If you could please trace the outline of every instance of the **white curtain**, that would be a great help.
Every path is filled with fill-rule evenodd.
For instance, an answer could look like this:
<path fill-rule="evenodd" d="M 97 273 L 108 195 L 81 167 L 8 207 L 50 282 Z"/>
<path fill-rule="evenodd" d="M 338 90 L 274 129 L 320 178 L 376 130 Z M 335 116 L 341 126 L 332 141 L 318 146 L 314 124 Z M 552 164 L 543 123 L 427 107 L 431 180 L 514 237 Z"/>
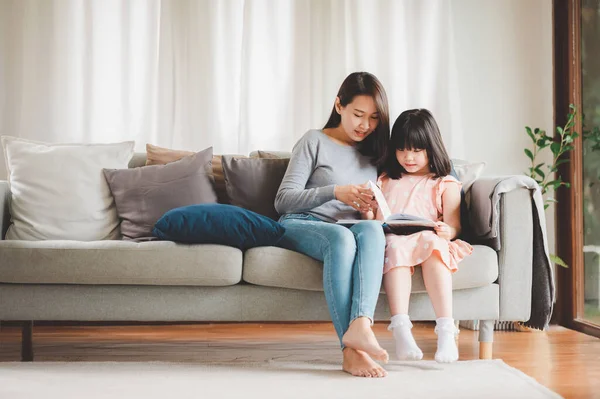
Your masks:
<path fill-rule="evenodd" d="M 440 0 L 225 0 L 0 0 L 0 134 L 52 142 L 110 142 L 134 139 L 140 152 L 147 142 L 171 148 L 197 150 L 213 145 L 215 153 L 248 153 L 254 149 L 288 150 L 307 129 L 324 126 L 340 84 L 347 74 L 361 70 L 372 72 L 381 80 L 389 96 L 392 122 L 404 108 L 423 107 L 433 110 L 452 157 L 462 157 L 463 140 L 452 23 L 452 7 L 458 3 Z"/>

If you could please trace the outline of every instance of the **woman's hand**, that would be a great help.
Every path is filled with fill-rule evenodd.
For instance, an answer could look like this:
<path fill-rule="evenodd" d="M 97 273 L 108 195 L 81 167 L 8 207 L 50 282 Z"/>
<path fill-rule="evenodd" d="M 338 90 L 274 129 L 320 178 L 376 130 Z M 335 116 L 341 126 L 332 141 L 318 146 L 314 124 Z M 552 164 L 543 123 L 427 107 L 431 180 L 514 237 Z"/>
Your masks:
<path fill-rule="evenodd" d="M 334 193 L 336 199 L 352 207 L 363 214 L 376 209 L 376 204 L 373 192 L 368 186 L 368 182 L 363 185 L 353 185 L 335 186 Z"/>
<path fill-rule="evenodd" d="M 440 237 L 449 241 L 454 237 L 455 233 L 453 228 L 449 225 L 441 221 L 437 222 L 436 221 L 436 225 L 434 229 L 437 235 Z"/>

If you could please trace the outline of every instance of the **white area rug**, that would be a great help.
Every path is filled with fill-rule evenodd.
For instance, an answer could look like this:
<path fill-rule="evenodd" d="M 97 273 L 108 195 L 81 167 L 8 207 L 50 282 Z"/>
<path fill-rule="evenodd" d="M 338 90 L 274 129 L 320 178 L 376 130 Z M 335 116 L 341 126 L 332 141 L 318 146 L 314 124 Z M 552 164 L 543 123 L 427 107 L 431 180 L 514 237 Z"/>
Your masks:
<path fill-rule="evenodd" d="M 556 398 L 560 397 L 517 369 L 510 367 L 500 360 L 485 361 L 463 361 L 449 365 L 440 365 L 433 361 L 407 362 L 390 362 L 386 367 L 389 373 L 388 377 L 380 379 L 370 379 L 353 377 L 340 371 L 338 364 L 271 361 L 267 363 L 211 364 L 202 363 L 130 362 L 68 362 L 0 363 L 0 398 L 12 399 L 31 398 L 252 398 L 355 398 L 368 399 L 391 398 L 397 399 L 414 398 L 486 398 Z"/>

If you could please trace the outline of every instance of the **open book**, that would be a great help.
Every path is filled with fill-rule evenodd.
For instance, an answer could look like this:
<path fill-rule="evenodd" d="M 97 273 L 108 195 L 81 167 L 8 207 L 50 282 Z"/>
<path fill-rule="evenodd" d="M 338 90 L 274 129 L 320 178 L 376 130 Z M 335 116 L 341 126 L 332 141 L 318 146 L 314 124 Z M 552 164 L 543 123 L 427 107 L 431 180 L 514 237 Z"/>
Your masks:
<path fill-rule="evenodd" d="M 368 183 L 375 196 L 375 200 L 384 219 L 383 221 L 378 221 L 383 224 L 384 229 L 387 233 L 402 234 L 411 234 L 423 230 L 433 230 L 436 225 L 434 221 L 416 216 L 407 214 L 400 213 L 392 214 L 388 204 L 382 192 L 376 184 L 370 181 Z M 337 221 L 337 224 L 350 225 L 360 222 L 362 219 L 342 219 Z"/>

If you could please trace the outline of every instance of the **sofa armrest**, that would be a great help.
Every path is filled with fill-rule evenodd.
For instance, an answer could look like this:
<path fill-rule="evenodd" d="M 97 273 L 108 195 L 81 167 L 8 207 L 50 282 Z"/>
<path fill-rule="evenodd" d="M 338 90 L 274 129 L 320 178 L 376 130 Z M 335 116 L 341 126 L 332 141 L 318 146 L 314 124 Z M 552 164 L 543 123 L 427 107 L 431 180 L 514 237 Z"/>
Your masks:
<path fill-rule="evenodd" d="M 10 223 L 9 205 L 10 195 L 10 191 L 9 186 L 7 181 L 0 181 L 0 235 L 0 239 L 4 239 L 7 230 Z"/>
<path fill-rule="evenodd" d="M 529 319 L 531 311 L 533 252 L 533 208 L 530 189 L 525 188 L 518 188 L 500 195 L 499 212 L 499 233 L 492 243 L 498 254 L 499 277 L 497 281 L 500 292 L 500 320 L 525 321 Z M 491 204 L 491 195 L 494 188 L 487 179 L 482 179 L 475 182 L 471 188 L 470 193 L 471 201 L 487 201 Z M 478 213 L 477 217 L 485 217 L 488 224 L 490 215 Z M 484 221 L 470 219 L 475 223 Z M 485 244 L 490 239 L 479 242 Z M 471 208 L 475 205 L 471 202 Z M 473 242 L 477 243 L 476 237 Z"/>

